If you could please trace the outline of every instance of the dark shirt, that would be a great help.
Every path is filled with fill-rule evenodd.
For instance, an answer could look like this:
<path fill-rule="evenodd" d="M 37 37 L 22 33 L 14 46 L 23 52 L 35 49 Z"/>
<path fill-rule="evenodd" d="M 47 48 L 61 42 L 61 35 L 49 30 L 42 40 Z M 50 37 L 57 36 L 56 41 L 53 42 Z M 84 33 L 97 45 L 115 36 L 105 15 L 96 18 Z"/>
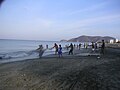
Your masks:
<path fill-rule="evenodd" d="M 101 48 L 103 48 L 104 50 L 105 46 L 105 43 L 103 42 L 101 46 Z"/>
<path fill-rule="evenodd" d="M 72 44 L 69 46 L 72 51 L 73 49 L 73 45 Z"/>

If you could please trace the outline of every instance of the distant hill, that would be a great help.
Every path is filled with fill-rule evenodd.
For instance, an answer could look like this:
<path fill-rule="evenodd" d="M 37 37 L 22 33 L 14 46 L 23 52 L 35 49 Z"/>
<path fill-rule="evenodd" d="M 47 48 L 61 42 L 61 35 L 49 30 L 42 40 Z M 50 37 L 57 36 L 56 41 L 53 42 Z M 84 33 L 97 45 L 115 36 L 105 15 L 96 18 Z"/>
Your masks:
<path fill-rule="evenodd" d="M 59 41 L 61 42 L 67 42 L 67 40 L 63 40 L 65 39 L 61 40 Z"/>
<path fill-rule="evenodd" d="M 67 41 L 70 42 L 101 42 L 101 40 L 105 40 L 105 42 L 109 42 L 111 39 L 115 40 L 115 38 L 113 37 L 107 36 L 103 37 L 99 36 L 88 36 L 82 35 L 84 36 L 78 36 L 80 37 L 73 38 Z"/>

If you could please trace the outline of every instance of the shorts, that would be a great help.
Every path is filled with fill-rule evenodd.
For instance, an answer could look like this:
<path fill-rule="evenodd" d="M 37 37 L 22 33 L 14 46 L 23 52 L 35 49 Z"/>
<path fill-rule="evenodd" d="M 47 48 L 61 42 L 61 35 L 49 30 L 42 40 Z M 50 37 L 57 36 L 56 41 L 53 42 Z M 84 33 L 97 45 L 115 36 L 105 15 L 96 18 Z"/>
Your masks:
<path fill-rule="evenodd" d="M 58 54 L 61 55 L 62 53 L 62 51 L 58 51 Z"/>

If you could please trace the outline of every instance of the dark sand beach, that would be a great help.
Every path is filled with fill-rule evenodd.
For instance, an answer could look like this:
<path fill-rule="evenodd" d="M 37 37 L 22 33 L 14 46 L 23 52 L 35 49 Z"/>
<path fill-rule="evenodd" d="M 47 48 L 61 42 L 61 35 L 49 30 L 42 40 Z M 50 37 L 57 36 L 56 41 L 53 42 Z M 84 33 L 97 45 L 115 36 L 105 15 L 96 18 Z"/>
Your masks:
<path fill-rule="evenodd" d="M 58 58 L 58 56 L 53 55 L 51 56 L 43 57 L 39 59 L 34 59 L 22 61 L 0 64 L 0 90 L 120 90 L 120 48 L 106 48 L 105 53 L 105 55 L 97 55 L 93 54 L 86 56 L 83 55 L 83 56 L 79 54 L 79 51 L 75 51 L 78 53 L 75 55 L 71 55 L 63 54 L 63 56 L 62 58 Z"/>

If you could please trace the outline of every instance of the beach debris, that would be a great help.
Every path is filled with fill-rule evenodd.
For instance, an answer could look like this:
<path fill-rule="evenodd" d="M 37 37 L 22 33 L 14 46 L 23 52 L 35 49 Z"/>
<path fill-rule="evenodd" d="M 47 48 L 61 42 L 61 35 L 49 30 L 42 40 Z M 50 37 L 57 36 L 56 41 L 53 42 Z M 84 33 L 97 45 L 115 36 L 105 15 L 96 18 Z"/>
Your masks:
<path fill-rule="evenodd" d="M 26 85 L 25 83 L 24 87 L 28 86 Z"/>
<path fill-rule="evenodd" d="M 23 80 L 26 81 L 26 79 Z"/>
<path fill-rule="evenodd" d="M 26 74 L 22 74 L 21 76 L 26 76 Z"/>
<path fill-rule="evenodd" d="M 26 74 L 23 74 L 23 76 L 26 76 Z"/>
<path fill-rule="evenodd" d="M 97 58 L 99 59 L 101 57 L 98 56 Z"/>

